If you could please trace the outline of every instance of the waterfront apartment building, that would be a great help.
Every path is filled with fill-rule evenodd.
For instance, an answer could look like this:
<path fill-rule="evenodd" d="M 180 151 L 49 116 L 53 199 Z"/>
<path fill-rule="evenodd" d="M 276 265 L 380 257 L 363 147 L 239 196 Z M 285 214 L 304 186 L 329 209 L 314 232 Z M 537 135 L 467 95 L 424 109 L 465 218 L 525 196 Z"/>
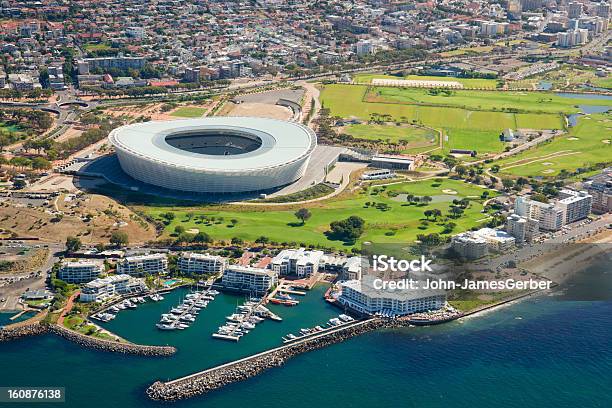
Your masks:
<path fill-rule="evenodd" d="M 104 266 L 102 262 L 98 260 L 81 260 L 77 261 L 63 261 L 58 272 L 58 278 L 69 283 L 84 283 L 89 282 L 97 278 L 104 270 Z"/>
<path fill-rule="evenodd" d="M 142 276 L 146 274 L 153 274 L 166 273 L 168 270 L 168 259 L 166 254 L 160 253 L 155 254 L 150 254 L 126 257 L 117 263 L 117 274 L 126 274 L 134 276 Z"/>
<path fill-rule="evenodd" d="M 592 209 L 592 196 L 585 191 L 578 191 L 567 189 L 563 189 L 559 191 L 559 197 L 558 204 L 564 208 L 565 212 L 565 223 L 567 224 L 586 218 L 590 213 Z"/>
<path fill-rule="evenodd" d="M 539 231 L 539 221 L 534 219 L 520 216 L 516 214 L 512 214 L 507 219 L 506 232 L 515 238 L 517 243 L 530 242 L 532 241 Z"/>
<path fill-rule="evenodd" d="M 317 272 L 322 258 L 324 255 L 323 251 L 308 251 L 303 248 L 291 249 L 282 250 L 278 255 L 274 257 L 271 263 L 271 269 L 279 275 L 288 275 L 293 274 L 299 277 L 308 277 Z"/>
<path fill-rule="evenodd" d="M 142 279 L 135 278 L 125 274 L 121 274 L 117 275 L 113 275 L 105 278 L 98 278 L 86 284 L 83 288 L 79 297 L 79 300 L 83 302 L 102 302 L 116 295 L 123 295 L 138 294 L 144 292 L 147 288 Z"/>
<path fill-rule="evenodd" d="M 443 290 L 405 289 L 400 290 L 380 289 L 376 289 L 373 284 L 374 277 L 369 276 L 361 280 L 352 280 L 341 283 L 342 293 L 338 300 L 340 304 L 360 314 L 371 315 L 381 312 L 389 313 L 397 315 L 406 315 L 421 312 L 437 310 L 443 308 L 446 302 L 446 294 Z"/>
<path fill-rule="evenodd" d="M 539 228 L 548 231 L 557 231 L 564 225 L 566 215 L 563 207 L 555 205 L 555 203 L 545 203 L 525 197 L 517 197 L 515 201 L 514 208 L 515 214 L 523 217 L 535 219 L 539 221 Z"/>
<path fill-rule="evenodd" d="M 278 283 L 278 273 L 267 269 L 248 267 L 236 265 L 231 265 L 224 269 L 221 284 L 225 289 L 247 293 L 260 296 L 264 294 Z"/>
<path fill-rule="evenodd" d="M 599 213 L 605 213 L 612 212 L 612 167 L 608 167 L 599 174 L 590 178 L 583 186 L 588 193 L 592 196 L 592 211 Z"/>
<path fill-rule="evenodd" d="M 207 254 L 197 253 L 182 253 L 177 262 L 178 269 L 181 273 L 190 274 L 218 274 L 223 273 L 227 265 L 227 261 L 224 257 Z"/>
<path fill-rule="evenodd" d="M 459 255 L 463 258 L 470 259 L 477 259 L 486 255 L 490 249 L 498 252 L 508 251 L 515 245 L 516 240 L 513 236 L 506 232 L 501 230 L 489 228 L 482 228 L 478 230 L 466 232 L 453 236 L 451 242 L 451 246 L 455 251 Z"/>

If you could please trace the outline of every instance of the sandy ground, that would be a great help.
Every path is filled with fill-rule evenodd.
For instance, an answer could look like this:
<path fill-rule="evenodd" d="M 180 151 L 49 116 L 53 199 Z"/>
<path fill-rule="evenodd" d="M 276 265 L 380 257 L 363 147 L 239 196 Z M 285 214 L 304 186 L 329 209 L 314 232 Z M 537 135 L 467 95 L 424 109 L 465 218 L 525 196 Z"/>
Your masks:
<path fill-rule="evenodd" d="M 63 193 L 57 200 L 57 206 L 64 214 L 60 221 L 52 212 L 53 204 L 48 208 L 37 207 L 31 208 L 14 206 L 6 204 L 0 208 L 0 228 L 9 230 L 20 236 L 31 237 L 38 237 L 45 242 L 64 242 L 68 236 L 77 236 L 85 243 L 108 243 L 111 233 L 116 230 L 126 231 L 131 242 L 141 243 L 154 239 L 156 235 L 154 227 L 145 223 L 136 221 L 136 216 L 132 211 L 108 198 L 100 195 L 84 195 L 82 199 L 75 199 L 65 202 Z M 89 215 L 93 218 L 89 222 L 82 219 L 85 215 Z"/>
<path fill-rule="evenodd" d="M 104 112 L 114 117 L 123 117 L 129 120 L 143 116 L 148 117 L 155 121 L 161 121 L 183 119 L 187 119 L 182 117 L 172 115 L 172 113 L 181 107 L 185 106 L 202 108 L 206 110 L 205 115 L 213 108 L 216 102 L 211 100 L 209 101 L 193 105 L 182 105 L 170 111 L 162 112 L 161 107 L 165 104 L 161 103 L 156 103 L 144 106 L 121 106 L 109 108 Z"/>
<path fill-rule="evenodd" d="M 288 120 L 292 117 L 292 111 L 288 108 L 282 106 L 263 103 L 255 103 L 245 102 L 233 106 L 231 110 L 228 114 L 228 116 L 244 116 L 259 117 Z"/>
<path fill-rule="evenodd" d="M 61 142 L 80 136 L 83 132 L 83 130 L 77 129 L 74 126 L 70 126 L 65 132 L 56 139 L 54 140 L 57 142 Z"/>

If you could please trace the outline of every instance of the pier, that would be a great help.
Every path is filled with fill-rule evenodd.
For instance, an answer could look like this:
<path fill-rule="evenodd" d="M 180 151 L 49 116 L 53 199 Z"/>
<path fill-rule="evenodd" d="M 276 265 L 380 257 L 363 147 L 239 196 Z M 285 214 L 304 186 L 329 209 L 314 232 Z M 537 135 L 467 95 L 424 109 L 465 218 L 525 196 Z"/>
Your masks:
<path fill-rule="evenodd" d="M 273 367 L 280 366 L 293 356 L 343 341 L 355 336 L 387 326 L 388 321 L 376 318 L 371 318 L 366 320 L 358 321 L 321 333 L 269 350 L 251 356 L 166 382 L 157 381 L 150 386 L 146 392 L 150 399 L 170 401 L 188 398 L 215 390 L 232 383 L 245 380 Z"/>

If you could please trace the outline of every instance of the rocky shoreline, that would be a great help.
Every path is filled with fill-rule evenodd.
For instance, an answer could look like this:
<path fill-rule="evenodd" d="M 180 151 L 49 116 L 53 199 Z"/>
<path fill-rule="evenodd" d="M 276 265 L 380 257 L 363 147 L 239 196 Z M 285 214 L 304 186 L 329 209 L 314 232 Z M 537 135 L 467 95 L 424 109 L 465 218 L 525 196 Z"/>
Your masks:
<path fill-rule="evenodd" d="M 128 343 L 115 342 L 87 336 L 82 334 L 57 325 L 53 325 L 49 327 L 49 332 L 57 335 L 63 338 L 74 342 L 82 346 L 102 351 L 106 351 L 127 354 L 131 354 L 145 356 L 170 356 L 176 353 L 176 348 L 171 346 L 153 346 Z"/>
<path fill-rule="evenodd" d="M 20 325 L 12 327 L 7 327 L 0 330 L 0 342 L 11 341 L 22 337 L 40 335 L 48 332 L 48 325 L 47 325 L 38 321 L 31 324 L 25 325 Z"/>
<path fill-rule="evenodd" d="M 398 327 L 405 324 L 379 319 L 372 319 L 362 323 L 315 338 L 303 340 L 293 344 L 276 348 L 236 362 L 227 364 L 166 383 L 158 381 L 152 384 L 146 391 L 149 398 L 156 400 L 172 401 L 187 398 L 206 393 L 232 383 L 245 380 L 255 376 L 268 369 L 282 365 L 290 358 L 300 354 L 341 342 L 355 336 L 382 328 Z"/>

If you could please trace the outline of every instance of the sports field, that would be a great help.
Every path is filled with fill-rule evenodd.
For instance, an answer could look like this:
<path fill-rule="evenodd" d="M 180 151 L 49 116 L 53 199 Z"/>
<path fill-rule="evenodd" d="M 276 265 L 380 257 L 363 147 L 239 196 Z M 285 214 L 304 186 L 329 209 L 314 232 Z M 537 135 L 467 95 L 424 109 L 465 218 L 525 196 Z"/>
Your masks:
<path fill-rule="evenodd" d="M 382 79 L 405 80 L 436 81 L 445 81 L 458 82 L 467 88 L 477 88 L 496 89 L 498 81 L 494 79 L 481 79 L 461 78 L 438 76 L 422 76 L 418 75 L 398 76 L 379 74 L 357 74 L 353 79 L 355 83 L 361 83 L 368 84 L 372 82 L 372 79 Z"/>
<path fill-rule="evenodd" d="M 170 114 L 171 116 L 187 118 L 198 118 L 203 116 L 207 109 L 198 107 L 190 107 L 186 106 L 184 107 L 180 107 Z"/>
<path fill-rule="evenodd" d="M 579 119 L 577 126 L 570 128 L 569 134 L 556 138 L 552 142 L 541 145 L 536 149 L 530 150 L 516 156 L 497 162 L 501 169 L 500 173 L 517 176 L 555 176 L 563 169 L 571 172 L 581 167 L 586 167 L 596 163 L 612 161 L 612 114 L 592 114 Z"/>
<path fill-rule="evenodd" d="M 306 205 L 312 213 L 312 217 L 303 225 L 293 216 L 297 208 L 280 209 L 276 207 L 220 206 L 200 207 L 191 209 L 153 208 L 143 208 L 147 213 L 157 219 L 161 219 L 161 214 L 171 211 L 176 215 L 173 221 L 166 227 L 164 235 L 169 236 L 179 224 L 187 230 L 195 228 L 218 240 L 238 237 L 251 242 L 262 236 L 268 237 L 271 241 L 282 242 L 296 241 L 298 243 L 319 245 L 332 248 L 347 248 L 347 243 L 331 240 L 324 234 L 332 221 L 341 220 L 353 215 L 361 217 L 366 221 L 365 233 L 361 236 L 356 245 L 364 241 L 379 242 L 413 242 L 418 234 L 425 233 L 442 232 L 443 226 L 431 221 L 426 229 L 419 229 L 424 210 L 438 208 L 446 216 L 449 212 L 449 200 L 436 201 L 436 196 L 445 196 L 444 190 L 452 190 L 456 192 L 455 198 L 472 197 L 479 197 L 485 189 L 455 180 L 444 179 L 438 183 L 433 180 L 397 184 L 375 193 L 375 188 L 371 188 L 365 193 L 353 193 L 323 202 Z M 457 225 L 453 231 L 455 233 L 466 230 L 485 221 L 488 216 L 480 212 L 483 208 L 481 198 L 473 198 L 472 204 L 460 218 L 450 220 Z M 434 201 L 426 206 L 407 205 L 405 200 L 401 201 L 388 195 L 386 191 L 393 191 L 421 196 L 428 195 L 433 197 Z M 366 206 L 366 202 L 388 204 L 389 210 L 381 210 L 372 205 Z M 197 215 L 205 215 L 209 221 L 201 222 Z M 187 213 L 193 213 L 193 217 L 188 220 Z M 238 221 L 232 226 L 231 219 Z M 490 191 L 492 197 L 496 192 Z"/>

